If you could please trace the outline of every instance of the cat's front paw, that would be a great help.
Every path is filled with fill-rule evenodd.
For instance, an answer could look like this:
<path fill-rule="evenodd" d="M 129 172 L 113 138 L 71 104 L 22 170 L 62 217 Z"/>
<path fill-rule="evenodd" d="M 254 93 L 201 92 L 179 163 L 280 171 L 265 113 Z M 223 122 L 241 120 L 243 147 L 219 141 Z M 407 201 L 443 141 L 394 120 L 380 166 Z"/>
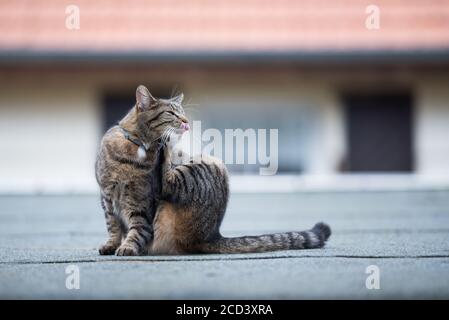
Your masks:
<path fill-rule="evenodd" d="M 112 245 L 108 243 L 105 244 L 99 248 L 99 251 L 100 255 L 113 255 L 115 252 L 118 246 L 116 245 Z"/>
<path fill-rule="evenodd" d="M 139 255 L 138 249 L 134 247 L 127 244 L 122 244 L 115 252 L 116 255 L 119 256 L 135 256 Z"/>

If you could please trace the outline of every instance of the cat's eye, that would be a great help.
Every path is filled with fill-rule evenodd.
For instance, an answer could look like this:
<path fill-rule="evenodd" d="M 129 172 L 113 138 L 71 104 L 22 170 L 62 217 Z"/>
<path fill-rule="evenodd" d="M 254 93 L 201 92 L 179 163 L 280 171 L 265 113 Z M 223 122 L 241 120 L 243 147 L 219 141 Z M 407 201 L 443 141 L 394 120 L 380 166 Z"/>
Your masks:
<path fill-rule="evenodd" d="M 171 111 L 165 111 L 165 112 L 174 116 L 177 116 L 175 112 Z"/>

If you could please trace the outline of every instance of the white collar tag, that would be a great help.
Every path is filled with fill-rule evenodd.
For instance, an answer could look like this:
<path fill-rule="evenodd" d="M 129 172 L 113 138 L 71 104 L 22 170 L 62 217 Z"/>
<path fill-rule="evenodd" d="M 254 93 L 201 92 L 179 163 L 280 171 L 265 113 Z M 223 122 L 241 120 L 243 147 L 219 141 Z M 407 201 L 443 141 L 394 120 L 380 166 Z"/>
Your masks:
<path fill-rule="evenodd" d="M 137 154 L 140 159 L 144 159 L 146 157 L 146 153 L 145 149 L 141 146 L 140 145 L 137 151 Z"/>

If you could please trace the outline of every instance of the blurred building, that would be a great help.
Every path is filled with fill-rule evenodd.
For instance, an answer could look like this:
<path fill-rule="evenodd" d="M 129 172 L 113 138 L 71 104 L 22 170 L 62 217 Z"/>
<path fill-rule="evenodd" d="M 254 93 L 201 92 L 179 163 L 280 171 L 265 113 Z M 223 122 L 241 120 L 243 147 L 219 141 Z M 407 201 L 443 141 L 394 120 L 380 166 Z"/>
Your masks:
<path fill-rule="evenodd" d="M 146 84 L 154 96 L 169 96 L 175 90 L 184 92 L 191 119 L 202 119 L 202 128 L 279 128 L 279 181 L 281 186 L 300 186 L 295 177 L 307 179 L 306 185 L 339 185 L 355 177 L 363 183 L 381 175 L 385 184 L 397 183 L 388 177 L 403 177 L 407 183 L 430 186 L 449 186 L 449 1 L 377 0 L 373 12 L 368 1 L 267 0 L 189 1 L 60 1 L 52 0 L 20 1 L 0 1 L 0 192 L 88 192 L 96 190 L 93 166 L 98 143 L 105 128 L 113 124 L 133 105 L 135 88 L 139 84 Z M 231 166 L 239 185 L 251 188 L 251 179 L 237 177 L 238 173 L 257 173 L 255 166 Z M 370 26 L 377 7 L 379 15 L 379 28 Z M 79 9 L 79 30 L 76 25 L 76 8 Z"/>

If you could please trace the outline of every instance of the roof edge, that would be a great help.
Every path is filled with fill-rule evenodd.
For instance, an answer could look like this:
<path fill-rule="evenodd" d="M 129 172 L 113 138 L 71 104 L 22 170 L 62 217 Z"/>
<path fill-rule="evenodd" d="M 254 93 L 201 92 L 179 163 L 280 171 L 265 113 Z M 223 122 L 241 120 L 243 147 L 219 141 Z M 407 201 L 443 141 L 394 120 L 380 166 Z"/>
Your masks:
<path fill-rule="evenodd" d="M 147 51 L 143 50 L 123 51 L 104 51 L 82 50 L 73 51 L 51 50 L 44 51 L 23 49 L 11 50 L 0 50 L 0 63 L 40 63 L 44 62 L 59 63 L 82 63 L 86 62 L 105 63 L 115 62 L 130 63 L 161 62 L 186 62 L 205 63 L 224 62 L 231 63 L 235 62 L 256 63 L 272 62 L 299 63 L 305 62 L 310 63 L 318 62 L 337 63 L 365 63 L 369 62 L 388 63 L 449 63 L 449 47 L 447 48 L 433 49 L 390 50 L 385 49 L 375 50 L 358 50 L 338 51 L 334 50 L 322 51 L 207 51 Z"/>

